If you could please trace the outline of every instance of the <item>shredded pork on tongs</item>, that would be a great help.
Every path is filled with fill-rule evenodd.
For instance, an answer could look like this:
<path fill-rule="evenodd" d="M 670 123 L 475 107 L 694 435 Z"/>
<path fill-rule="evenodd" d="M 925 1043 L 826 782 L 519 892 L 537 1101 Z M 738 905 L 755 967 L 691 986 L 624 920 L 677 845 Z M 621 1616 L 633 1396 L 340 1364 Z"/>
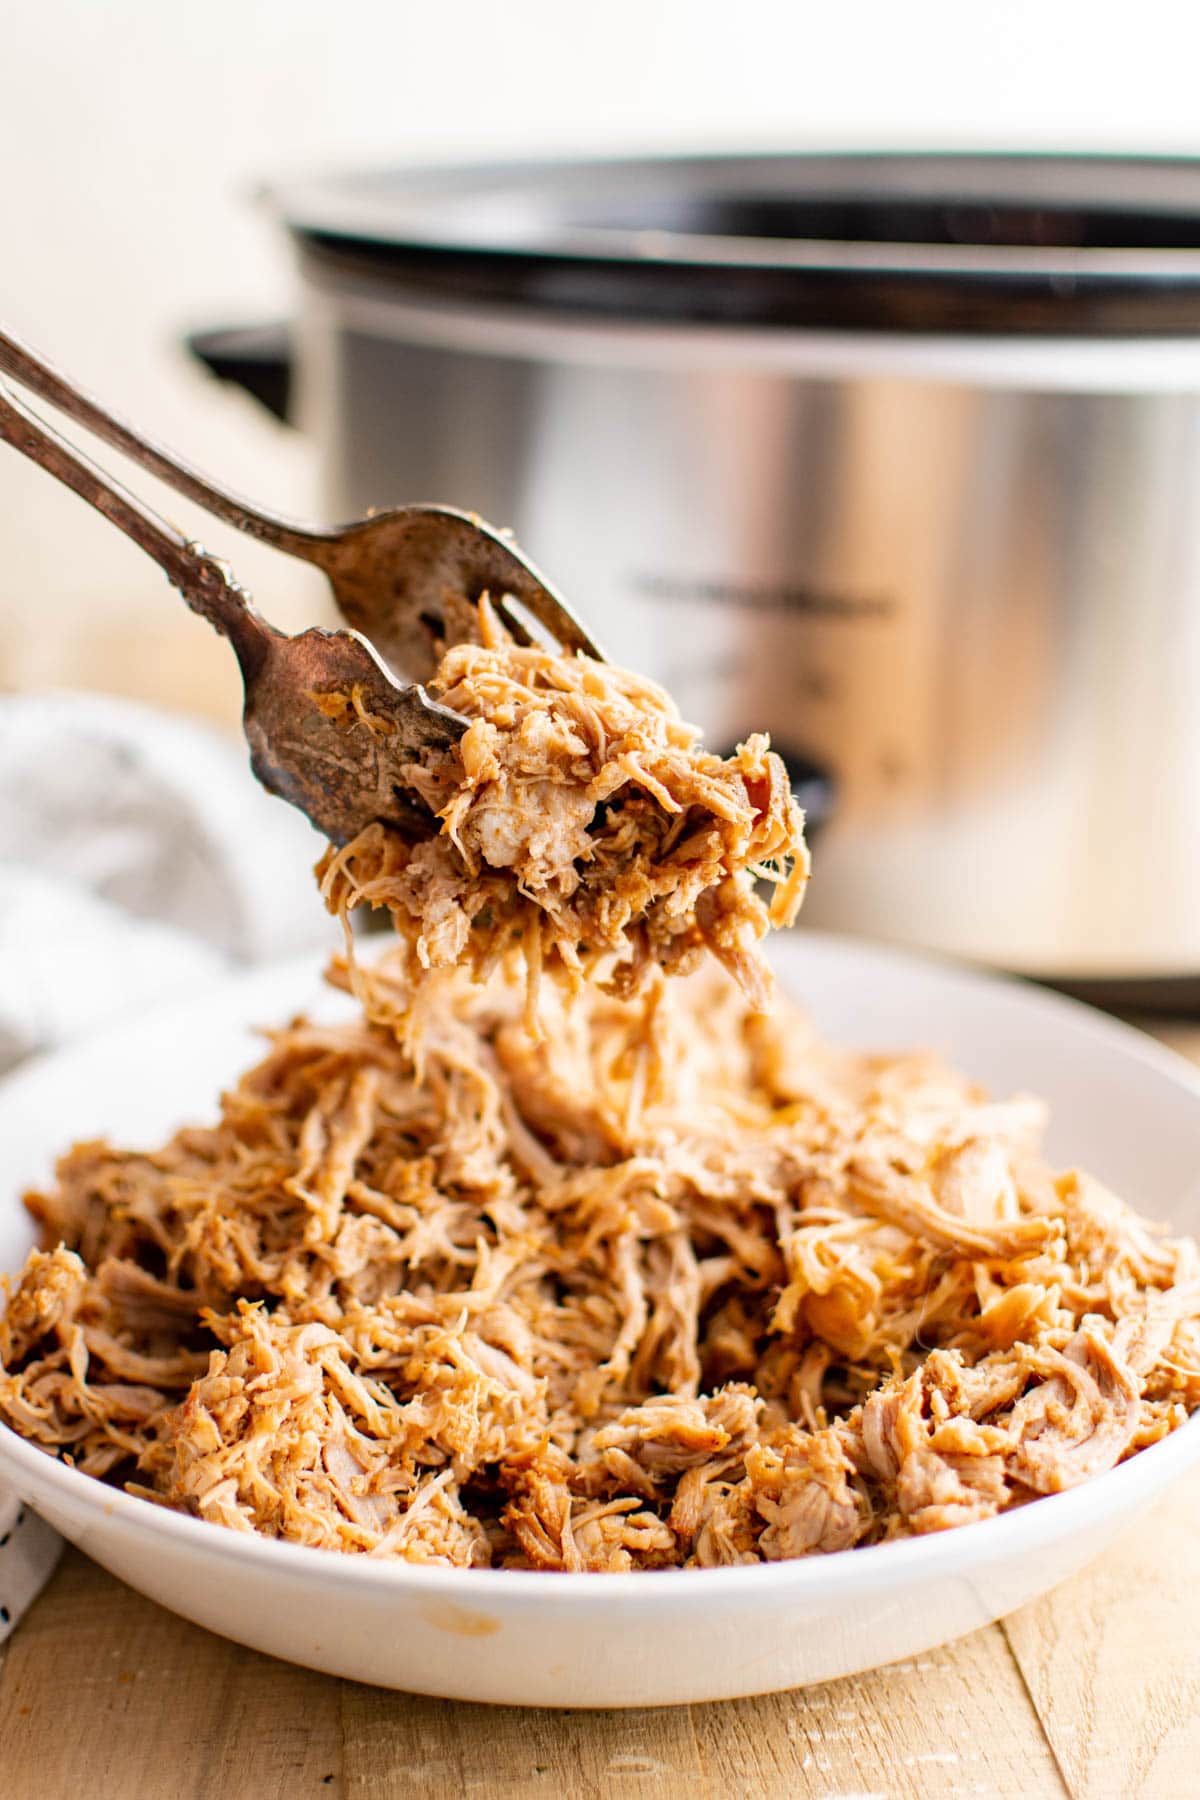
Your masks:
<path fill-rule="evenodd" d="M 416 845 L 377 823 L 325 858 L 319 872 L 327 904 L 339 914 L 361 904 L 388 908 L 409 954 L 409 987 L 433 970 L 466 965 L 481 979 L 512 949 L 524 957 L 533 1023 L 542 972 L 578 985 L 591 976 L 623 995 L 636 991 L 651 971 L 684 972 L 708 949 L 727 967 L 759 1011 L 770 1005 L 771 974 L 758 946 L 767 929 L 794 922 L 810 868 L 801 813 L 791 794 L 786 770 L 763 736 L 753 736 L 727 759 L 706 752 L 661 687 L 609 664 L 514 644 L 485 598 L 479 605 L 479 642 L 448 649 L 430 686 L 442 702 L 471 722 L 459 743 L 400 766 L 397 778 L 432 808 L 440 834 Z M 351 730 L 373 728 L 345 695 L 324 700 Z M 759 882 L 770 885 L 769 902 L 755 892 Z"/>

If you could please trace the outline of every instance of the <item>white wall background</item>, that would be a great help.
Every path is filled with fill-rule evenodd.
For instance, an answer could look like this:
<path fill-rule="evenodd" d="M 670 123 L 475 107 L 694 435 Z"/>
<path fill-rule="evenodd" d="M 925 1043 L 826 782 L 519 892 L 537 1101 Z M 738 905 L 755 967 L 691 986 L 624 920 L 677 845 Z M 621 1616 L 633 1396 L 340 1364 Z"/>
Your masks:
<path fill-rule="evenodd" d="M 252 196 L 261 177 L 298 168 L 519 151 L 816 144 L 1118 148 L 1200 152 L 1200 11 L 1193 0 L 840 0 L 609 0 L 592 8 L 562 0 L 209 0 L 195 6 L 151 0 L 6 0 L 0 105 L 0 315 L 123 409 L 262 499 L 299 511 L 310 503 L 307 450 L 238 396 L 203 380 L 175 347 L 187 326 L 266 315 L 287 307 L 290 274 L 282 236 Z M 149 565 L 46 478 L 0 449 L 0 684 L 86 683 L 159 694 L 231 717 L 237 692 L 225 650 L 188 618 Z M 242 548 L 236 566 L 280 623 L 296 624 L 314 600 L 287 565 Z"/>

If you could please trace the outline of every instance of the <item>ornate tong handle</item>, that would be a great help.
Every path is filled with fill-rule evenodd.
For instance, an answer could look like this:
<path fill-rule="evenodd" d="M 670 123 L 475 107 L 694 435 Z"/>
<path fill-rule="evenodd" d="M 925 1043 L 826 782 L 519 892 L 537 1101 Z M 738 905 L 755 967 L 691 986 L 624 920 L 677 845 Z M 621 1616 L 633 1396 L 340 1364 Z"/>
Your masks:
<path fill-rule="evenodd" d="M 254 610 L 244 589 L 237 584 L 227 566 L 195 544 L 115 480 L 0 384 L 0 437 L 83 498 L 157 562 L 190 607 L 232 642 L 244 675 L 249 676 L 262 664 L 270 638 L 279 634 Z"/>
<path fill-rule="evenodd" d="M 6 374 L 125 455 L 179 493 L 238 530 L 284 552 L 323 565 L 323 551 L 329 547 L 327 535 L 279 518 L 216 485 L 212 479 L 111 411 L 25 343 L 0 328 L 0 373 Z"/>

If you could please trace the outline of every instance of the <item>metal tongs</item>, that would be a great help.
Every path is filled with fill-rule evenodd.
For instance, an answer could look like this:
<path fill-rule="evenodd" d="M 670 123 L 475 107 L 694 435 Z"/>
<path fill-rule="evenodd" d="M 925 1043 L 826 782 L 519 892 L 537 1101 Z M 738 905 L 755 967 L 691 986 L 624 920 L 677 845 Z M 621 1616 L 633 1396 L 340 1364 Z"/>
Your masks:
<path fill-rule="evenodd" d="M 339 845 L 376 819 L 421 837 L 435 828 L 417 797 L 395 782 L 396 765 L 425 746 L 445 746 L 461 736 L 467 721 L 432 698 L 420 683 L 430 676 L 443 647 L 468 635 L 474 602 L 486 592 L 520 643 L 547 635 L 566 651 L 602 655 L 584 628 L 507 535 L 458 510 L 430 505 L 401 506 L 340 527 L 324 528 L 289 522 L 241 500 L 113 414 L 19 341 L 0 330 L 0 369 L 217 518 L 260 541 L 322 569 L 349 629 L 313 628 L 290 637 L 262 618 L 226 563 L 209 554 L 105 472 L 0 384 L 0 437 L 80 495 L 156 560 L 187 603 L 233 644 L 245 689 L 243 720 L 253 770 L 264 787 L 297 806 L 326 837 Z M 315 695 L 352 695 L 375 730 L 349 730 Z"/>

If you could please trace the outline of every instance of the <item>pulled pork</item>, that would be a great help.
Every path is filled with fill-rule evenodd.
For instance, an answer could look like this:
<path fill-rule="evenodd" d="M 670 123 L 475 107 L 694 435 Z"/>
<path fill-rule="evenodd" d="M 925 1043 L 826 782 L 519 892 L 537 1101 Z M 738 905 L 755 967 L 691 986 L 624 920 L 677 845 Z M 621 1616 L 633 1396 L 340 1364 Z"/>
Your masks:
<path fill-rule="evenodd" d="M 929 1057 L 849 1055 L 820 1045 L 787 1007 L 764 1019 L 718 970 L 629 997 L 547 990 L 544 1042 L 524 1031 L 522 982 L 501 969 L 486 988 L 443 975 L 423 1021 L 420 1064 L 386 1023 L 292 1024 L 224 1100 L 219 1121 L 146 1154 L 83 1143 L 63 1158 L 54 1191 L 28 1197 L 44 1238 L 12 1285 L 0 1331 L 0 1416 L 29 1439 L 81 1468 L 217 1524 L 345 1551 L 455 1565 L 607 1570 L 742 1563 L 829 1552 L 977 1520 L 1093 1477 L 1181 1424 L 1200 1404 L 1200 1262 L 1193 1244 L 1162 1237 L 1085 1175 L 1052 1173 L 1038 1156 L 1041 1107 L 1025 1099 L 998 1105 Z M 469 796 L 451 811 L 468 844 L 490 841 Z M 399 947 L 374 974 L 376 998 L 408 978 Z"/>
<path fill-rule="evenodd" d="M 415 844 L 377 822 L 325 857 L 318 870 L 328 907 L 343 916 L 362 903 L 389 910 L 405 947 L 410 990 L 432 970 L 465 965 L 481 980 L 513 948 L 525 958 L 531 1023 L 543 970 L 574 989 L 596 977 L 618 994 L 633 994 L 655 968 L 684 973 L 708 950 L 729 969 L 759 1011 L 771 1001 L 770 973 L 758 946 L 769 926 L 789 926 L 797 914 L 809 871 L 802 816 L 792 797 L 785 767 L 762 736 L 753 736 L 728 759 L 704 752 L 666 693 L 648 680 L 604 663 L 515 645 L 485 598 L 478 605 L 478 643 L 460 643 L 445 652 L 430 687 L 441 702 L 470 721 L 459 743 L 398 765 L 397 781 L 427 804 L 441 826 L 438 834 Z M 385 730 L 350 694 L 319 695 L 321 708 L 357 732 Z M 758 880 L 772 885 L 769 904 L 755 893 Z"/>

